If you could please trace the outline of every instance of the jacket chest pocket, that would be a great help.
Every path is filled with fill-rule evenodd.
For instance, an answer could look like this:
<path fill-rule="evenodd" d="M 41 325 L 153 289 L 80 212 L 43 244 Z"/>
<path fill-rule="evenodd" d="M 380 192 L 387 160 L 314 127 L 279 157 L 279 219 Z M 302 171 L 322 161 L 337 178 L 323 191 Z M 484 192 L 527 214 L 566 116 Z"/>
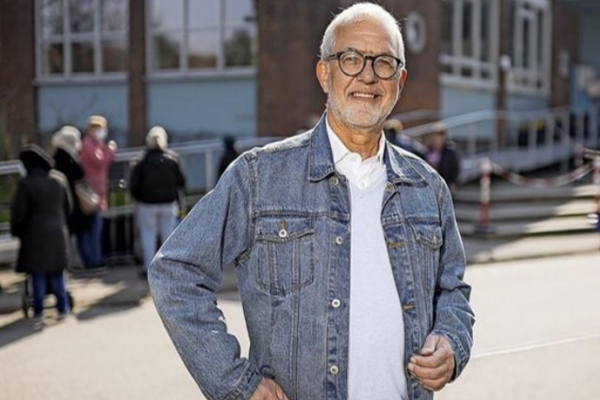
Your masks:
<path fill-rule="evenodd" d="M 424 285 L 426 294 L 432 295 L 436 285 L 439 260 L 439 250 L 443 243 L 442 232 L 441 227 L 436 223 L 417 222 L 410 224 L 415 240 L 416 256 L 418 263 L 416 267 Z"/>
<path fill-rule="evenodd" d="M 305 217 L 270 217 L 257 220 L 257 229 L 256 244 L 258 253 L 256 277 L 258 285 L 263 289 L 275 295 L 286 296 L 296 292 L 312 283 L 314 279 L 314 263 L 313 259 L 314 235 L 313 219 Z"/>

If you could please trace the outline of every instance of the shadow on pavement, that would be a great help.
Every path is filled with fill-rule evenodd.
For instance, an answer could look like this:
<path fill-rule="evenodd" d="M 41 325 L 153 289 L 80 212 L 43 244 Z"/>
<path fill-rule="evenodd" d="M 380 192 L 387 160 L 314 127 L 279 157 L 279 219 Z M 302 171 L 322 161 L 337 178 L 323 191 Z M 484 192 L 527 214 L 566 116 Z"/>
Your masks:
<path fill-rule="evenodd" d="M 40 333 L 36 331 L 32 320 L 19 319 L 6 325 L 0 327 L 0 348 L 11 344 L 15 342 L 28 337 L 35 334 Z"/>

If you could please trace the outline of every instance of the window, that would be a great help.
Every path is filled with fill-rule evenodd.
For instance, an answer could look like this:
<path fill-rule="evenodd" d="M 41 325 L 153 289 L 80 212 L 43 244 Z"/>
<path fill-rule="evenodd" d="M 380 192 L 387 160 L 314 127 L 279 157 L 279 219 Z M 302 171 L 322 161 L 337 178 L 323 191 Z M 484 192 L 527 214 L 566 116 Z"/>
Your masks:
<path fill-rule="evenodd" d="M 128 0 L 37 0 L 36 5 L 37 75 L 41 78 L 61 77 L 66 78 L 81 76 L 98 76 L 125 72 L 126 66 L 128 43 Z"/>
<path fill-rule="evenodd" d="M 227 70 L 253 67 L 256 51 L 256 28 L 254 20 L 254 0 L 148 0 L 148 66 L 151 73 L 177 72 L 182 73 L 204 71 Z"/>
<path fill-rule="evenodd" d="M 442 33 L 442 50 L 441 61 L 443 73 L 442 80 L 447 83 L 457 83 L 471 85 L 487 86 L 492 87 L 496 76 L 497 42 L 497 23 L 496 18 L 497 14 L 498 0 L 442 0 L 442 12 L 443 16 Z"/>
<path fill-rule="evenodd" d="M 513 0 L 510 11 L 512 39 L 512 68 L 508 77 L 509 87 L 514 91 L 549 92 L 550 58 L 551 35 L 549 2 L 545 0 Z"/>

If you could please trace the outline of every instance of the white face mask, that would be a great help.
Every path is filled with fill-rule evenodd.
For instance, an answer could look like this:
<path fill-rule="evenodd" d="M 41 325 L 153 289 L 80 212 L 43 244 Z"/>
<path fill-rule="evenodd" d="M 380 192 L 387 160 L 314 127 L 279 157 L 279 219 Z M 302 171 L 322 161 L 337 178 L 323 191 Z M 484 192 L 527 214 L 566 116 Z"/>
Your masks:
<path fill-rule="evenodd" d="M 19 161 L 17 166 L 18 170 L 18 174 L 19 173 L 21 177 L 26 177 L 27 175 L 27 171 L 22 162 L 20 161 Z"/>
<path fill-rule="evenodd" d="M 101 141 L 105 141 L 107 137 L 107 129 L 105 128 L 100 128 L 96 130 L 96 134 L 95 135 L 97 139 Z"/>

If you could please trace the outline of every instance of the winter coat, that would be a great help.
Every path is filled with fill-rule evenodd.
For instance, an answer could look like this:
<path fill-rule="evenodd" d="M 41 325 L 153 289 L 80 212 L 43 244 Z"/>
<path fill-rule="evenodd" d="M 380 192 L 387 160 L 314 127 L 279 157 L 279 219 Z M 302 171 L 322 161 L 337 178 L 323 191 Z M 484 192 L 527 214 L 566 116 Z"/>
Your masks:
<path fill-rule="evenodd" d="M 178 200 L 179 195 L 179 191 L 185 189 L 185 178 L 177 154 L 169 150 L 153 149 L 143 153 L 140 160 L 133 168 L 130 178 L 130 188 L 133 198 L 139 202 L 153 204 L 160 204 L 171 203 Z"/>
<path fill-rule="evenodd" d="M 108 171 L 114 160 L 114 152 L 105 143 L 100 142 L 88 135 L 85 137 L 80 153 L 80 162 L 86 178 L 92 187 L 101 199 L 101 209 L 105 211 L 108 207 L 107 197 L 108 187 Z"/>
<path fill-rule="evenodd" d="M 74 183 L 84 178 L 84 171 L 76 160 L 65 150 L 58 148 L 54 155 L 55 169 L 61 172 L 66 176 L 73 199 L 73 211 L 68 218 L 68 225 L 70 233 L 75 234 L 81 233 L 86 229 L 90 217 L 85 215 L 81 210 L 78 199 L 75 195 L 74 187 Z"/>
<path fill-rule="evenodd" d="M 51 170 L 52 159 L 39 148 L 35 147 L 29 147 L 21 153 L 20 158 L 27 171 L 27 176 L 19 181 L 11 209 L 11 233 L 20 239 L 20 246 L 16 268 L 17 272 L 32 273 L 54 273 L 63 271 L 67 266 L 67 216 L 70 212 L 71 204 L 67 180 L 63 174 L 55 170 Z"/>

